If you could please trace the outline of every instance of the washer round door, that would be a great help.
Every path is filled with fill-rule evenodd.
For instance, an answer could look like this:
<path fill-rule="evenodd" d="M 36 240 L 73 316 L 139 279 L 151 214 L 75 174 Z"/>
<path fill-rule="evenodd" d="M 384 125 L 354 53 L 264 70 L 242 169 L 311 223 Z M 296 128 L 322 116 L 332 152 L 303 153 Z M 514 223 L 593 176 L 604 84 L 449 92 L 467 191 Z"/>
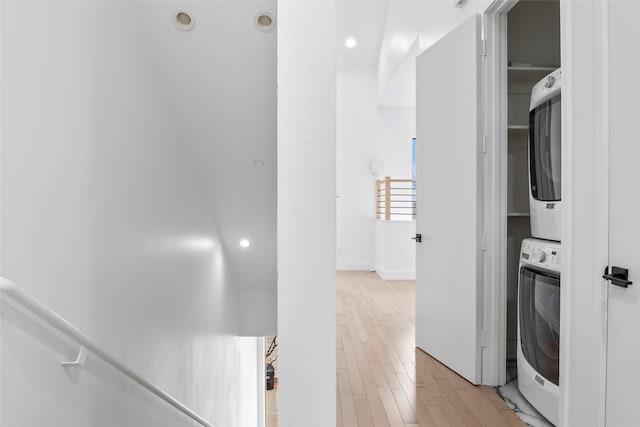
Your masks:
<path fill-rule="evenodd" d="M 528 363 L 543 377 L 558 386 L 559 378 L 560 315 L 560 275 L 543 271 L 527 266 L 522 266 L 520 270 L 519 303 L 519 322 L 522 352 Z"/>

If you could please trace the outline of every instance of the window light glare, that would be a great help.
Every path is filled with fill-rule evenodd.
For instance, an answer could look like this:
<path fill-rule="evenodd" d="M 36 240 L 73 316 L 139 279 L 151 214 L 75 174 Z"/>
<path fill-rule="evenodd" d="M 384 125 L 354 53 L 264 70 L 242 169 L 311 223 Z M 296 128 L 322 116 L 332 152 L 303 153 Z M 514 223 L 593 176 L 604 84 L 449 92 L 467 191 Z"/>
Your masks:
<path fill-rule="evenodd" d="M 345 43 L 345 45 L 346 47 L 351 49 L 355 47 L 357 44 L 357 40 L 354 38 L 348 38 Z"/>
<path fill-rule="evenodd" d="M 242 239 L 240 242 L 240 246 L 244 248 L 246 248 L 250 246 L 250 241 L 246 239 Z"/>

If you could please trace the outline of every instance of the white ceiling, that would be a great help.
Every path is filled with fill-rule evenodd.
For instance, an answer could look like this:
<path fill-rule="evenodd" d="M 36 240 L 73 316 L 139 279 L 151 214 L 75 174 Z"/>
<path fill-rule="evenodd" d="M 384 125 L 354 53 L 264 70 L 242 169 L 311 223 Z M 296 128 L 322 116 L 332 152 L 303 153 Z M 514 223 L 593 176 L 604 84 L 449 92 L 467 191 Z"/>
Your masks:
<path fill-rule="evenodd" d="M 483 12 L 492 0 L 468 0 L 464 7 L 456 8 L 454 0 L 337 0 L 337 63 L 339 68 L 367 67 L 378 69 L 378 97 L 379 105 L 388 105 L 409 106 L 415 104 L 415 57 L 473 14 Z M 355 37 L 359 44 L 353 49 L 346 48 L 345 41 L 349 37 Z"/>
<path fill-rule="evenodd" d="M 376 67 L 377 65 L 389 2 L 385 0 L 372 1 L 337 0 L 337 36 L 336 40 L 337 48 L 337 66 L 341 68 L 362 67 Z M 348 37 L 353 37 L 358 41 L 358 45 L 352 49 L 346 47 L 345 42 Z"/>
<path fill-rule="evenodd" d="M 208 198 L 221 239 L 226 261 L 231 265 L 232 274 L 238 287 L 272 292 L 276 291 L 276 75 L 276 31 L 262 31 L 256 25 L 255 19 L 264 12 L 276 17 L 276 0 L 134 2 L 130 13 L 140 15 L 136 41 L 148 61 L 154 65 L 154 79 L 172 113 L 171 118 L 177 144 L 190 159 L 193 173 L 198 175 Z M 177 9 L 191 14 L 195 24 L 192 30 L 184 31 L 175 26 L 173 17 Z M 245 250 L 239 243 L 243 239 L 249 239 L 252 245 Z M 260 167 L 253 166 L 255 161 L 260 161 Z"/>
<path fill-rule="evenodd" d="M 159 3 L 151 9 L 158 15 L 145 30 L 150 40 L 158 40 L 152 52 L 158 64 L 158 78 L 164 80 L 166 93 L 174 108 L 176 129 L 181 136 L 184 149 L 192 155 L 193 163 L 206 185 L 227 257 L 239 287 L 276 291 L 276 31 L 260 31 L 255 24 L 256 17 L 265 12 L 276 16 L 276 0 L 238 1 L 182 2 L 181 7 L 192 15 L 196 22 L 193 31 L 186 32 L 179 30 L 168 19 L 176 8 L 175 3 Z M 241 248 L 238 242 L 246 237 L 253 243 L 249 249 Z M 262 168 L 254 167 L 254 161 L 262 161 Z"/>

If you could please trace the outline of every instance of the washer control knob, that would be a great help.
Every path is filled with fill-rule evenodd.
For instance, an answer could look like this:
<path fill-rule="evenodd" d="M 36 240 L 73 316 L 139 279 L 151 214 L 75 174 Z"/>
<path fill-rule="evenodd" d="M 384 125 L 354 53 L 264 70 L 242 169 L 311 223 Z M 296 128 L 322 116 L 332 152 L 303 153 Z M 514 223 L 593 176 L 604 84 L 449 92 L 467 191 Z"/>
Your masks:
<path fill-rule="evenodd" d="M 541 249 L 536 249 L 533 254 L 533 258 L 535 262 L 544 262 L 546 258 L 546 253 Z"/>
<path fill-rule="evenodd" d="M 554 76 L 548 76 L 545 82 L 544 87 L 548 89 L 553 87 L 555 83 L 556 80 Z"/>

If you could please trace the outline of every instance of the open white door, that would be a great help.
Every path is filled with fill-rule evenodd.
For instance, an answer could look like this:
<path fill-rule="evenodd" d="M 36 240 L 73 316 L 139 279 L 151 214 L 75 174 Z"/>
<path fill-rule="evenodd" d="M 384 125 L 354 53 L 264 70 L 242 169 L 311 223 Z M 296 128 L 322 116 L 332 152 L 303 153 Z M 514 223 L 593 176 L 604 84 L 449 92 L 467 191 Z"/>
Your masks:
<path fill-rule="evenodd" d="M 606 427 L 640 426 L 639 398 L 634 389 L 636 384 L 640 383 L 640 258 L 637 253 L 640 240 L 640 194 L 637 187 L 640 182 L 640 169 L 637 164 L 640 157 L 637 123 L 640 116 L 640 56 L 637 52 L 637 43 L 640 38 L 640 4 L 636 2 L 626 2 L 610 1 L 609 6 L 609 43 L 610 135 L 610 169 L 609 274 L 617 272 L 611 271 L 613 266 L 628 269 L 628 279 L 634 283 L 625 288 L 617 285 L 625 285 L 624 281 L 611 281 L 608 285 L 608 315 L 606 405 Z"/>
<path fill-rule="evenodd" d="M 481 23 L 479 15 L 475 15 L 417 57 L 417 217 L 416 230 L 422 237 L 422 243 L 417 243 L 416 258 L 416 345 L 473 383 L 478 384 L 481 380 L 481 350 L 480 346 L 481 308 L 481 197 L 482 181 L 480 132 L 481 48 Z"/>

